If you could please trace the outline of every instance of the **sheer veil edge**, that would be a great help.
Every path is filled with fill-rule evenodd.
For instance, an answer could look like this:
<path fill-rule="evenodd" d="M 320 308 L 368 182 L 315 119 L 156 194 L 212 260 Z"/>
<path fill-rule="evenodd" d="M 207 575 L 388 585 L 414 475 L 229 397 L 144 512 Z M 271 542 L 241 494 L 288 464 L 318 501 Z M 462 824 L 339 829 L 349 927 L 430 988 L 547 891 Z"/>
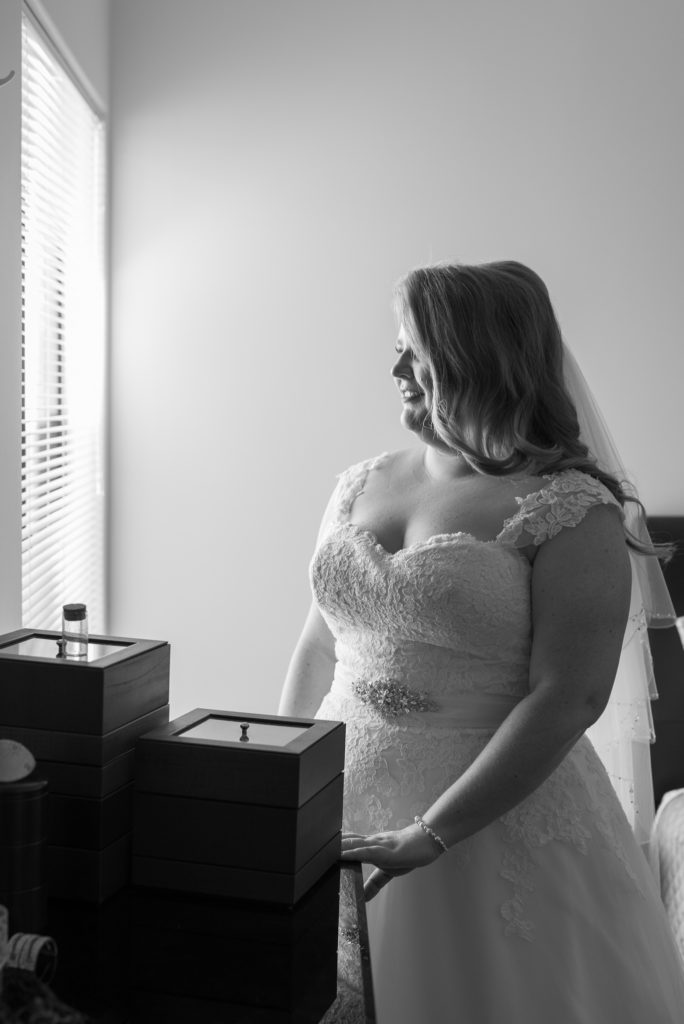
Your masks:
<path fill-rule="evenodd" d="M 617 674 L 608 705 L 598 721 L 588 731 L 588 736 L 604 764 L 637 838 L 647 855 L 655 812 L 649 744 L 655 740 L 651 702 L 658 696 L 647 629 L 675 626 L 676 614 L 658 559 L 629 550 L 632 572 L 632 590 L 630 612 Z M 600 467 L 613 475 L 621 482 L 627 481 L 631 495 L 638 495 L 596 401 L 573 354 L 564 343 L 563 360 L 565 385 L 577 411 L 581 438 Z M 650 543 L 645 517 L 639 505 L 628 501 L 624 509 L 626 527 L 641 540 Z"/>

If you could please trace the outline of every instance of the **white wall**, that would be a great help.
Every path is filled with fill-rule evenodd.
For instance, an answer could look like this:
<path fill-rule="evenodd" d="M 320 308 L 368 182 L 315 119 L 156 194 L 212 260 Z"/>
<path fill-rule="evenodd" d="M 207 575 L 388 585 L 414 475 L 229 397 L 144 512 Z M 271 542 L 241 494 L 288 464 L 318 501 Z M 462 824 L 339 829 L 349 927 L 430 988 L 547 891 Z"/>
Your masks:
<path fill-rule="evenodd" d="M 652 513 L 682 513 L 680 386 L 684 375 L 680 299 L 684 247 L 681 41 L 684 9 L 676 0 L 575 0 L 426 0 L 421 4 L 383 0 L 116 0 L 113 9 L 113 269 L 112 630 L 171 640 L 174 713 L 199 705 L 257 711 L 274 709 L 290 653 L 308 605 L 307 565 L 319 517 L 337 472 L 354 460 L 405 444 L 389 375 L 395 331 L 388 303 L 394 278 L 416 264 L 448 257 L 471 261 L 513 257 L 528 262 L 547 280 L 568 340 L 585 368 Z"/>

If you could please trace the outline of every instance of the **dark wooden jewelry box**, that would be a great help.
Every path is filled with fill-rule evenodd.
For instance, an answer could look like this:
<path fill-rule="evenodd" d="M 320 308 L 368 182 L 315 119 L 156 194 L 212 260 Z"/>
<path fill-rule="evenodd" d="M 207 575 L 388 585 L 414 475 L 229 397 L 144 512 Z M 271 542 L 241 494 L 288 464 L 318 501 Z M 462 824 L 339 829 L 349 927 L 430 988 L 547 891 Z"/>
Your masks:
<path fill-rule="evenodd" d="M 64 901 L 51 901 L 47 933 L 54 937 L 60 951 L 56 990 L 60 998 L 88 1014 L 88 1019 L 171 1024 L 213 1024 L 239 1021 L 248 1024 L 319 1024 L 337 991 L 337 950 L 341 871 L 336 865 L 293 907 L 129 886 L 99 907 Z"/>
<path fill-rule="evenodd" d="M 44 926 L 46 913 L 46 893 L 44 878 L 47 782 L 35 772 L 19 781 L 0 783 L 0 904 L 8 908 L 11 932 L 24 931 L 37 931 Z"/>
<path fill-rule="evenodd" d="M 132 890 L 130 957 L 134 1008 L 142 1020 L 191 1021 L 243 1020 L 277 1024 L 292 1021 L 301 1024 L 318 1024 L 336 996 L 340 874 L 338 866 L 328 870 L 295 906 L 224 900 L 191 894 L 139 888 Z"/>
<path fill-rule="evenodd" d="M 294 905 L 339 858 L 342 809 L 345 729 L 343 723 L 198 709 L 140 738 L 136 744 L 135 797 L 133 848 L 133 883 L 138 885 Z"/>
<path fill-rule="evenodd" d="M 166 642 L 102 636 L 89 636 L 88 659 L 82 662 L 58 657 L 59 632 L 23 629 L 0 637 L 0 736 L 21 742 L 35 755 L 38 773 L 48 781 L 46 828 L 46 885 L 48 897 L 78 899 L 99 904 L 129 881 L 135 738 L 168 720 L 170 646 Z"/>

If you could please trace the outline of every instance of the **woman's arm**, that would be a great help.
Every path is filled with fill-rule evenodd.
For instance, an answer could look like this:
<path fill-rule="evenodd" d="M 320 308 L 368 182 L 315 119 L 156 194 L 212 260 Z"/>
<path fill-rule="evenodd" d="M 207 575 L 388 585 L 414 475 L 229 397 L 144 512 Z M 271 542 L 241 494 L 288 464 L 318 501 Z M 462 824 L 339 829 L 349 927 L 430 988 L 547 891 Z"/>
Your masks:
<path fill-rule="evenodd" d="M 450 845 L 477 831 L 522 801 L 549 776 L 585 731 L 595 722 L 606 706 L 616 674 L 629 610 L 631 589 L 631 570 L 620 521 L 606 505 L 593 508 L 577 527 L 565 529 L 541 546 L 532 568 L 532 613 L 533 635 L 530 666 L 530 694 L 515 707 L 471 766 L 428 810 L 423 819 Z"/>
<path fill-rule="evenodd" d="M 281 698 L 278 713 L 295 717 L 313 717 L 318 709 L 323 698 L 330 689 L 335 667 L 334 638 L 313 601 L 302 632 L 290 662 Z"/>
<path fill-rule="evenodd" d="M 531 596 L 533 633 L 530 668 L 530 692 L 508 716 L 473 763 L 423 814 L 424 821 L 450 846 L 481 829 L 521 802 L 549 776 L 577 741 L 605 708 L 617 670 L 630 603 L 631 573 L 621 522 L 607 506 L 596 506 L 575 528 L 567 528 L 541 546 L 533 563 Z M 373 858 L 357 839 L 345 842 L 343 858 L 368 860 L 390 871 L 409 870 L 425 860 L 425 836 L 417 825 L 385 835 L 389 840 L 373 844 Z M 370 886 L 370 895 L 380 886 Z"/>
<path fill-rule="evenodd" d="M 292 656 L 281 695 L 278 714 L 296 717 L 313 717 L 331 686 L 336 661 L 335 654 L 335 641 L 314 600 L 311 605 L 305 624 Z M 338 493 L 334 490 L 328 502 L 320 524 L 316 545 L 317 547 L 335 513 Z"/>

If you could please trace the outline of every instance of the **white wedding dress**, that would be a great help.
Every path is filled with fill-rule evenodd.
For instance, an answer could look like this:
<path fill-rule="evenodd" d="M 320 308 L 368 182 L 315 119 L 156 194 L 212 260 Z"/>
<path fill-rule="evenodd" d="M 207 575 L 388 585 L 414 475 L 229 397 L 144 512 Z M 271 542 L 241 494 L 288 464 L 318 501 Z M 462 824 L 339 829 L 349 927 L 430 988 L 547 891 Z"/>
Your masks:
<path fill-rule="evenodd" d="M 684 972 L 652 874 L 590 741 L 583 736 L 549 778 L 522 803 L 427 866 L 392 880 L 368 906 L 372 970 L 379 1024 L 681 1024 L 684 1020 Z M 368 475 L 390 457 L 387 453 L 347 469 L 339 478 L 333 519 L 319 540 L 311 565 L 311 582 L 316 601 L 335 638 L 337 663 L 332 687 L 316 717 L 346 722 L 344 830 L 365 833 L 404 827 L 441 795 L 475 758 L 513 705 L 527 693 L 531 641 L 530 564 L 518 547 L 543 543 L 564 528 L 572 528 L 595 503 L 618 504 L 608 490 L 589 475 L 572 469 L 544 478 L 544 488 L 525 498 L 494 541 L 481 541 L 465 533 L 443 534 L 391 554 L 369 532 L 349 522 L 352 505 Z"/>

